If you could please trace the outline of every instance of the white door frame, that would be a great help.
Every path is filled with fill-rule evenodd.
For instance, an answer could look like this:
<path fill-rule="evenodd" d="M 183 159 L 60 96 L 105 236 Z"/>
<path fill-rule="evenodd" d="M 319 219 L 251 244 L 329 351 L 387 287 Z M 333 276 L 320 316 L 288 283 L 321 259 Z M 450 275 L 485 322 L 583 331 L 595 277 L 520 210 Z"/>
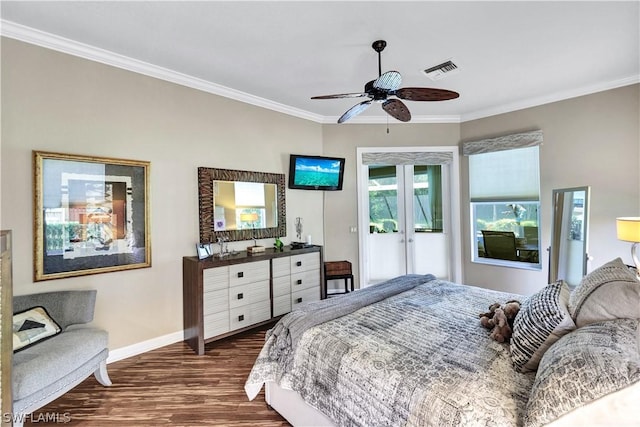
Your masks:
<path fill-rule="evenodd" d="M 368 241 L 366 237 L 369 232 L 368 205 L 368 166 L 363 164 L 363 154 L 373 152 L 377 153 L 384 152 L 392 153 L 405 152 L 419 152 L 452 153 L 452 161 L 447 168 L 449 174 L 448 179 L 450 185 L 447 193 L 443 188 L 443 197 L 449 197 L 450 207 L 447 218 L 447 225 L 443 231 L 448 235 L 448 244 L 450 261 L 449 266 L 449 276 L 451 281 L 461 283 L 462 279 L 462 262 L 460 204 L 459 148 L 455 146 L 417 146 L 413 147 L 357 147 L 357 197 L 358 201 L 357 210 L 358 214 L 359 268 L 360 289 L 365 287 L 369 281 L 369 262 L 365 254 L 368 254 Z M 446 211 L 442 213 L 447 215 Z"/>

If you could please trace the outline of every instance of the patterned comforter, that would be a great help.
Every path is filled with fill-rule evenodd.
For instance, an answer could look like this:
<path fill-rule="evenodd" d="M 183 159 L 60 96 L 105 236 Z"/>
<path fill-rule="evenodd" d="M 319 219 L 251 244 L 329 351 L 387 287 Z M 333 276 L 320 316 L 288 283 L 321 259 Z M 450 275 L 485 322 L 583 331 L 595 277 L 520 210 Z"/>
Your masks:
<path fill-rule="evenodd" d="M 494 302 L 504 303 L 512 298 L 522 300 L 522 296 L 457 284 L 427 276 L 409 275 L 340 297 L 308 304 L 284 317 L 267 335 L 266 342 L 246 382 L 245 389 L 250 399 L 255 397 L 265 382 L 274 381 L 284 388 L 294 390 L 308 403 L 325 414 L 339 426 L 515 426 L 520 425 L 535 373 L 521 374 L 513 370 L 508 345 L 494 342 L 479 322 L 478 315 Z"/>

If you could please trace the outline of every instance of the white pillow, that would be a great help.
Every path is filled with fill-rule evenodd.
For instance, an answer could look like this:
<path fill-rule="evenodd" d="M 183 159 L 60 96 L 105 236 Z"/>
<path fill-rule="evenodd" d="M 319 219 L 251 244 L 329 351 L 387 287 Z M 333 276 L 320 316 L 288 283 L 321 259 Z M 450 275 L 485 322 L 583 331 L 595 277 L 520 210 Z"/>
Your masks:
<path fill-rule="evenodd" d="M 584 277 L 580 283 L 572 292 L 569 299 L 569 311 L 577 327 L 581 327 L 591 323 L 621 318 L 640 319 L 640 282 L 619 257 L 601 266 Z"/>
<path fill-rule="evenodd" d="M 50 316 L 44 307 L 38 306 L 13 315 L 13 351 L 16 352 L 24 349 L 46 338 L 48 338 L 61 332 L 61 328 Z"/>

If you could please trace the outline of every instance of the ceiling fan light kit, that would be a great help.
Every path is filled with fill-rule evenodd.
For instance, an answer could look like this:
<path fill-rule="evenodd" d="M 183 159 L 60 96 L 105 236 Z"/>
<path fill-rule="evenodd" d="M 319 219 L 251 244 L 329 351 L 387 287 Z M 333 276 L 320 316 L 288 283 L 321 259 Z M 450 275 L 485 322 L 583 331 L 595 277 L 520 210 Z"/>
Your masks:
<path fill-rule="evenodd" d="M 453 91 L 434 88 L 414 87 L 400 88 L 402 77 L 398 71 L 388 71 L 382 74 L 381 61 L 381 52 L 386 48 L 386 41 L 382 40 L 373 41 L 372 47 L 378 54 L 378 78 L 367 82 L 364 87 L 365 92 L 315 96 L 310 99 L 326 99 L 349 98 L 368 97 L 369 99 L 353 106 L 338 119 L 338 123 L 343 123 L 366 110 L 374 102 L 382 104 L 382 108 L 385 112 L 399 121 L 406 122 L 411 121 L 411 115 L 409 109 L 400 99 L 415 101 L 443 101 L 458 98 L 459 94 Z M 443 74 L 447 68 L 450 72 L 458 67 L 449 60 L 448 63 L 439 64 L 434 71 L 440 69 L 439 73 Z M 391 95 L 397 97 L 390 99 Z M 425 70 L 426 72 L 432 68 Z"/>

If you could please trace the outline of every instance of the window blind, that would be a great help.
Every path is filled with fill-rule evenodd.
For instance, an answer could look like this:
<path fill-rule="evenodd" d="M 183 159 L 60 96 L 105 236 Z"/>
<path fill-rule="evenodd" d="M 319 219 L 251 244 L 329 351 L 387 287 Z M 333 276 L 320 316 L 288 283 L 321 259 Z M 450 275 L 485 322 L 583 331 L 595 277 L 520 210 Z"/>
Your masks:
<path fill-rule="evenodd" d="M 264 184 L 252 182 L 234 182 L 235 192 L 235 205 L 241 207 L 264 207 L 265 203 Z"/>
<path fill-rule="evenodd" d="M 470 200 L 474 202 L 504 200 L 509 201 L 539 201 L 539 146 L 469 155 L 469 182 Z"/>

